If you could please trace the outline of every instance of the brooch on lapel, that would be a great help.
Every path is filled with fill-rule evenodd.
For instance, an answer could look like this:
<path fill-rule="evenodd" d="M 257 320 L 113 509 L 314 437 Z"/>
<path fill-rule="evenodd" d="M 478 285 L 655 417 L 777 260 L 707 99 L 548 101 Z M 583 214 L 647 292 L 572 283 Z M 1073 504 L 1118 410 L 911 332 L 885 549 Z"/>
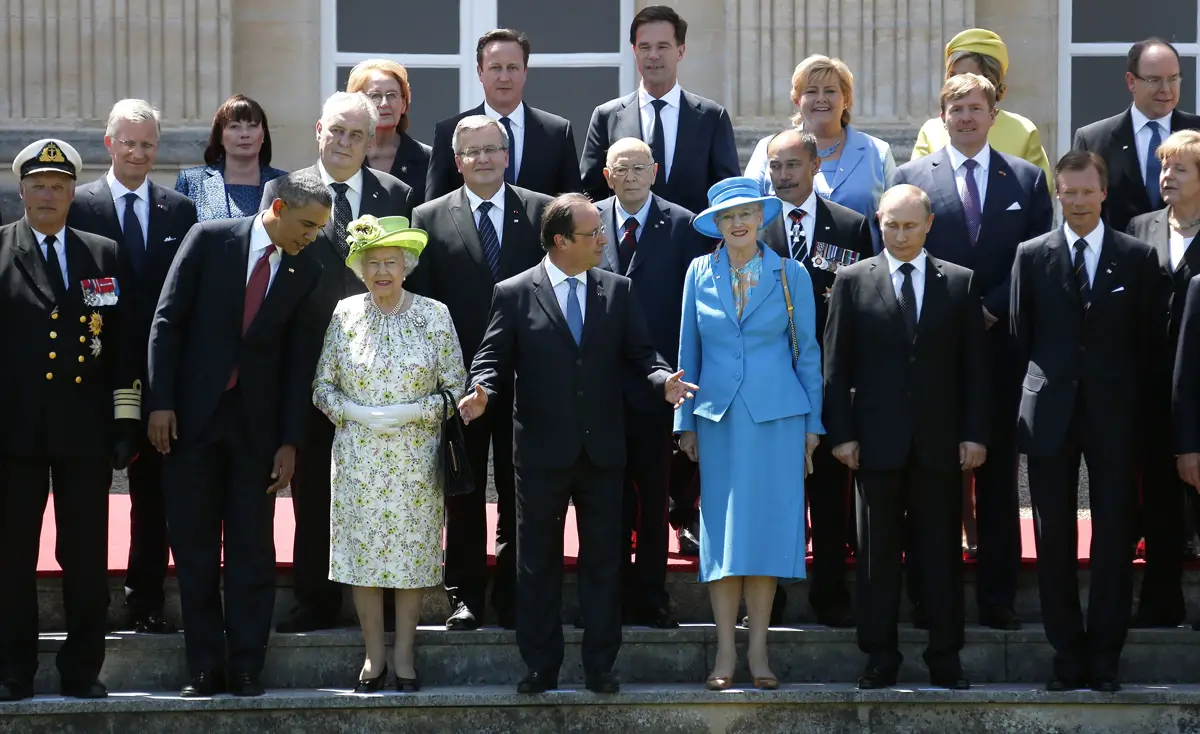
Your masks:
<path fill-rule="evenodd" d="M 89 279 L 81 281 L 81 286 L 84 304 L 91 307 L 99 307 L 116 305 L 119 298 L 119 286 L 116 278 L 109 277 L 97 279 Z"/>
<path fill-rule="evenodd" d="M 403 174 L 408 172 L 408 168 L 406 165 L 402 165 L 399 171 Z"/>

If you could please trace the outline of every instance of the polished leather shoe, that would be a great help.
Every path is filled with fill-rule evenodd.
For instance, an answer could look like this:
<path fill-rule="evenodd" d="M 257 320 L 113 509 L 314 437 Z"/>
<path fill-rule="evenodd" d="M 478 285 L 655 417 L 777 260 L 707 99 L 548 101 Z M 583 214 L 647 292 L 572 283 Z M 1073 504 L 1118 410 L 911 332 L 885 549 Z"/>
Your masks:
<path fill-rule="evenodd" d="M 230 674 L 228 684 L 228 690 L 230 694 L 240 697 L 254 697 L 264 695 L 265 689 L 261 684 L 256 676 L 246 672 L 235 672 Z"/>
<path fill-rule="evenodd" d="M 982 610 L 980 614 L 980 624 L 986 627 L 999 630 L 1014 631 L 1019 630 L 1023 627 L 1021 622 L 1015 613 L 1011 608 L 998 606 Z"/>
<path fill-rule="evenodd" d="M 1083 680 L 1065 676 L 1055 676 L 1046 684 L 1046 691 L 1051 692 L 1063 692 L 1084 689 L 1086 686 Z"/>
<path fill-rule="evenodd" d="M 276 625 L 276 632 L 282 634 L 289 634 L 304 633 L 316 631 L 336 629 L 338 625 L 334 617 L 315 614 L 306 610 L 301 610 L 294 613 L 289 617 Z"/>
<path fill-rule="evenodd" d="M 227 689 L 225 677 L 223 671 L 209 671 L 197 675 L 181 689 L 180 696 L 184 698 L 204 698 L 211 697 L 220 693 L 225 693 Z"/>
<path fill-rule="evenodd" d="M 557 675 L 547 672 L 530 670 L 527 674 L 518 684 L 518 693 L 523 694 L 541 694 L 558 687 L 557 679 Z"/>
<path fill-rule="evenodd" d="M 832 605 L 816 612 L 817 623 L 831 628 L 854 628 L 856 625 L 854 617 L 848 606 L 840 605 Z"/>
<path fill-rule="evenodd" d="M 105 685 L 98 680 L 94 680 L 82 684 L 72 683 L 62 683 L 60 689 L 61 696 L 83 699 L 100 699 L 108 697 L 108 691 Z"/>
<path fill-rule="evenodd" d="M 698 541 L 699 530 L 698 521 L 678 529 L 677 534 L 680 555 L 694 557 L 699 555 L 699 539 Z"/>
<path fill-rule="evenodd" d="M 859 690 L 867 690 L 887 688 L 896 685 L 897 675 L 897 671 L 894 669 L 887 670 L 873 667 L 868 667 L 862 676 L 858 679 L 857 686 Z"/>
<path fill-rule="evenodd" d="M 397 674 L 395 682 L 395 691 L 403 693 L 414 693 L 420 691 L 422 684 L 419 672 L 414 669 L 414 678 L 405 678 Z"/>
<path fill-rule="evenodd" d="M 620 684 L 618 676 L 614 673 L 610 671 L 603 673 L 589 674 L 585 675 L 585 687 L 592 692 L 600 694 L 615 694 L 619 692 L 620 688 Z"/>
<path fill-rule="evenodd" d="M 373 678 L 358 680 L 353 692 L 358 694 L 373 693 L 380 691 L 386 683 L 388 675 L 388 667 L 386 662 L 381 672 Z"/>
<path fill-rule="evenodd" d="M 4 681 L 0 681 L 0 702 L 10 702 L 33 698 L 33 690 L 32 685 L 23 684 L 14 680 L 8 680 Z"/>
<path fill-rule="evenodd" d="M 968 690 L 971 688 L 969 681 L 961 671 L 940 672 L 936 673 L 931 671 L 930 676 L 930 682 L 933 687 L 945 688 L 952 690 Z"/>
<path fill-rule="evenodd" d="M 1121 686 L 1118 680 L 1114 677 L 1105 677 L 1094 678 L 1090 681 L 1089 686 L 1093 691 L 1105 693 L 1115 693 L 1121 691 Z"/>
<path fill-rule="evenodd" d="M 458 631 L 469 631 L 479 629 L 480 623 L 477 617 L 467 605 L 460 602 L 447 620 L 445 624 L 447 630 Z"/>
<path fill-rule="evenodd" d="M 644 626 L 659 629 L 675 629 L 679 627 L 679 622 L 673 617 L 668 608 L 662 607 L 655 609 L 631 610 L 624 618 L 624 624 L 636 626 Z"/>
<path fill-rule="evenodd" d="M 138 615 L 133 618 L 133 629 L 136 633 L 145 634 L 157 634 L 162 635 L 175 633 L 177 629 L 172 623 L 163 617 L 161 613 L 151 613 L 144 615 Z"/>

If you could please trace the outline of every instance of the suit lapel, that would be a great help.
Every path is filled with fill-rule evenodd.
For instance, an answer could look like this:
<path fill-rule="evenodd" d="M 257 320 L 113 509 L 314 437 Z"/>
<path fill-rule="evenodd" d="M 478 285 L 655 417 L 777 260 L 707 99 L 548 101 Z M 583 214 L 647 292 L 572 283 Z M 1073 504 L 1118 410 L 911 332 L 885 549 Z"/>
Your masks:
<path fill-rule="evenodd" d="M 765 244 L 781 258 L 791 257 L 789 237 L 784 222 L 788 221 L 785 213 L 766 225 L 763 229 L 761 235 Z M 785 201 L 784 210 L 790 210 L 790 206 Z"/>
<path fill-rule="evenodd" d="M 22 226 L 18 227 L 18 235 L 15 258 L 17 265 L 25 277 L 33 286 L 46 307 L 50 309 L 55 307 L 56 301 L 35 236 L 27 221 L 23 219 Z"/>
<path fill-rule="evenodd" d="M 293 292 L 296 286 L 297 278 L 302 278 L 305 265 L 301 257 L 281 253 L 279 265 L 274 277 L 268 289 L 266 296 L 247 333 L 271 324 L 276 320 L 275 313 L 294 301 Z"/>
<path fill-rule="evenodd" d="M 586 274 L 586 306 L 583 329 L 579 346 L 581 350 L 585 348 L 595 336 L 596 331 L 600 328 L 600 323 L 604 316 L 606 295 L 593 272 L 589 270 Z"/>
<path fill-rule="evenodd" d="M 1167 272 L 1172 272 L 1170 255 L 1169 228 L 1167 221 L 1167 210 L 1163 209 L 1157 212 L 1151 221 L 1144 241 L 1153 247 L 1157 255 L 1160 266 Z M 1181 262 L 1181 267 L 1186 266 L 1186 252 L 1185 257 Z"/>
<path fill-rule="evenodd" d="M 479 267 L 491 278 L 491 270 L 487 263 L 482 250 L 482 246 L 474 219 L 469 199 L 466 194 L 466 189 L 462 186 L 454 197 L 450 206 L 450 214 L 466 250 Z M 506 225 L 505 232 L 510 228 Z"/>
<path fill-rule="evenodd" d="M 1105 298 L 1111 293 L 1115 276 L 1117 260 L 1121 253 L 1121 249 L 1113 235 L 1112 230 L 1106 227 L 1095 274 L 1092 280 L 1091 293 L 1091 302 L 1094 306 L 1099 300 Z"/>
<path fill-rule="evenodd" d="M 383 188 L 373 172 L 363 169 L 363 190 L 361 198 L 359 216 L 366 214 L 378 217 L 388 216 L 392 213 L 388 211 L 389 207 L 384 204 L 385 198 Z"/>
<path fill-rule="evenodd" d="M 621 235 L 616 217 L 617 206 L 615 196 L 599 204 L 598 208 L 602 221 L 610 233 L 602 252 L 602 260 L 601 267 L 608 271 L 620 274 L 620 264 L 618 248 L 619 239 Z"/>
<path fill-rule="evenodd" d="M 635 91 L 632 95 L 626 98 L 623 107 L 617 112 L 616 117 L 615 133 L 612 140 L 613 142 L 625 137 L 633 137 L 645 141 L 647 137 L 641 129 L 640 108 L 638 104 L 638 92 Z"/>
<path fill-rule="evenodd" d="M 647 213 L 645 228 L 641 232 L 628 269 L 625 275 L 629 276 L 649 259 L 653 258 L 657 249 L 656 244 L 663 230 L 666 220 L 652 194 L 650 207 Z"/>
<path fill-rule="evenodd" d="M 222 170 L 213 166 L 208 166 L 205 171 L 206 175 L 204 179 L 203 186 L 204 194 L 203 198 L 209 201 L 219 202 L 224 201 L 226 205 L 227 214 L 230 214 L 226 190 Z"/>
<path fill-rule="evenodd" d="M 110 190 L 105 181 L 103 186 L 93 187 L 89 194 L 89 205 L 96 216 L 111 227 L 111 232 L 110 236 L 120 243 L 123 233 L 120 226 L 120 222 Z"/>
<path fill-rule="evenodd" d="M 1133 121 L 1130 109 L 1127 109 L 1112 133 L 1112 149 L 1114 154 L 1110 162 L 1116 164 L 1110 172 L 1110 183 L 1109 190 L 1112 191 L 1117 180 L 1122 176 L 1130 179 L 1134 185 L 1137 208 L 1142 211 L 1150 210 L 1149 196 L 1145 191 L 1145 184 L 1142 176 L 1133 127 Z"/>
<path fill-rule="evenodd" d="M 1079 298 L 1078 289 L 1074 274 L 1072 256 L 1067 245 L 1065 234 L 1061 228 L 1057 228 L 1047 244 L 1046 255 L 1047 261 L 1046 266 L 1048 276 L 1052 282 L 1057 281 L 1063 289 L 1074 299 L 1078 302 Z"/>
<path fill-rule="evenodd" d="M 686 92 L 681 91 L 677 130 L 675 142 L 675 149 L 671 154 L 672 167 L 670 172 L 664 180 L 668 182 L 678 179 L 681 164 L 688 156 L 678 154 L 682 151 L 690 151 L 691 140 L 698 138 L 701 125 L 701 113 L 698 107 L 698 100 Z"/>
<path fill-rule="evenodd" d="M 833 181 L 829 183 L 831 195 L 841 183 L 848 180 L 854 170 L 864 158 L 867 145 L 867 141 L 859 136 L 855 130 L 848 128 L 846 145 L 838 162 L 838 168 Z"/>
<path fill-rule="evenodd" d="M 947 306 L 949 299 L 947 280 L 943 272 L 943 264 L 931 256 L 926 254 L 926 269 L 924 281 L 924 293 L 921 299 L 921 306 L 914 340 L 918 342 L 923 334 L 931 333 L 948 310 Z"/>
<path fill-rule="evenodd" d="M 499 263 L 500 280 L 511 277 L 522 269 L 519 264 L 519 256 L 521 248 L 530 241 L 538 241 L 539 236 L 528 218 L 524 202 L 511 186 L 505 185 L 505 206 Z M 482 255 L 482 245 L 480 251 Z"/>
<path fill-rule="evenodd" d="M 878 294 L 889 317 L 894 323 L 897 334 L 902 335 L 906 333 L 906 328 L 895 293 L 886 257 L 881 254 L 872 259 L 872 275 Z"/>
<path fill-rule="evenodd" d="M 82 291 L 80 281 L 91 275 L 92 268 L 89 267 L 89 251 L 82 241 L 69 227 L 66 232 L 65 250 L 67 263 L 67 287 L 66 296 L 67 300 L 81 300 Z M 117 273 L 102 273 L 101 277 L 116 277 Z"/>
<path fill-rule="evenodd" d="M 727 250 L 722 246 L 710 258 L 711 265 L 710 270 L 713 276 L 715 288 L 725 313 L 729 316 L 731 321 L 740 326 L 732 291 L 732 280 L 730 276 L 730 267 Z"/>
<path fill-rule="evenodd" d="M 523 151 L 544 151 L 553 149 L 551 144 L 539 118 L 535 115 L 532 109 L 526 104 L 524 108 L 524 128 Z M 533 188 L 529 185 L 537 179 L 537 168 L 541 157 L 537 155 L 523 155 L 515 179 L 516 185 L 526 188 Z"/>
<path fill-rule="evenodd" d="M 980 217 L 985 220 L 1003 212 L 1012 204 L 1015 199 L 1010 193 L 1009 177 L 1016 177 L 1000 154 L 993 148 L 991 152 L 988 170 L 987 186 L 983 210 Z M 985 230 L 981 227 L 981 239 Z"/>
<path fill-rule="evenodd" d="M 233 231 L 233 235 L 225 244 L 233 253 L 228 274 L 230 283 L 229 292 L 235 305 L 231 312 L 235 317 L 234 326 L 236 333 L 241 334 L 247 284 L 247 275 L 252 226 Z"/>
<path fill-rule="evenodd" d="M 745 323 L 758 308 L 774 291 L 780 280 L 780 272 L 783 266 L 783 260 L 772 250 L 767 248 L 762 251 L 762 274 L 758 283 L 745 304 L 740 322 Z M 789 282 L 789 292 L 796 286 L 793 282 Z"/>
<path fill-rule="evenodd" d="M 535 298 L 560 335 L 564 337 L 571 346 L 578 347 L 570 331 L 561 308 L 558 303 L 543 263 L 538 266 L 533 275 Z"/>
<path fill-rule="evenodd" d="M 951 220 L 948 224 L 956 228 L 958 237 L 969 245 L 964 208 L 958 193 L 954 167 L 949 155 L 947 147 L 933 154 L 936 158 L 932 162 L 931 174 L 934 180 L 934 185 L 943 208 Z"/>

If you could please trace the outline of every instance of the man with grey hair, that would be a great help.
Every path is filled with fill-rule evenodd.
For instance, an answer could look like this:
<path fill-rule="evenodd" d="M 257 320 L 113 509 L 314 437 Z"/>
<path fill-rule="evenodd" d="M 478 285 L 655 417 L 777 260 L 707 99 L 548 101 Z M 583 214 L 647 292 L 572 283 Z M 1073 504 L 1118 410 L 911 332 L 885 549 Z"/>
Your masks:
<path fill-rule="evenodd" d="M 336 92 L 327 99 L 315 128 L 319 158 L 315 165 L 300 171 L 317 177 L 327 186 L 333 201 L 331 219 L 318 235 L 309 252 L 323 265 L 322 276 L 313 294 L 312 319 L 304 336 L 309 349 L 304 363 L 312 380 L 325 332 L 337 303 L 347 297 L 366 292 L 364 284 L 344 265 L 349 252 L 346 229 L 350 222 L 366 213 L 378 217 L 411 215 L 420 195 L 391 174 L 364 166 L 366 153 L 378 120 L 377 107 L 362 93 Z M 296 606 L 278 626 L 278 632 L 305 632 L 336 627 L 342 605 L 343 589 L 328 579 L 330 475 L 334 426 L 312 405 L 308 406 L 308 432 L 298 451 L 297 470 L 292 489 L 296 523 L 293 566 Z M 277 196 L 280 178 L 265 185 L 261 208 L 267 210 Z"/>
<path fill-rule="evenodd" d="M 460 188 L 415 208 L 411 226 L 428 231 L 429 241 L 418 266 L 406 280 L 406 290 L 446 303 L 457 330 L 465 364 L 469 367 L 485 331 L 494 285 L 537 264 L 542 256 L 538 232 L 548 196 L 504 183 L 510 151 L 508 137 L 501 123 L 483 114 L 459 119 L 452 136 L 456 168 L 465 182 Z M 515 546 L 512 397 L 509 380 L 483 420 L 473 422 L 466 430 L 468 458 L 476 484 L 476 492 L 447 499 L 445 581 L 453 612 L 446 625 L 450 629 L 475 629 L 482 621 L 487 580 L 486 497 L 489 446 L 493 452 L 495 485 L 499 497 L 495 576 L 491 600 L 501 626 L 514 626 Z"/>
<path fill-rule="evenodd" d="M 118 100 L 109 114 L 104 140 L 111 162 L 110 169 L 101 177 L 78 188 L 68 216 L 68 226 L 115 240 L 130 275 L 122 285 L 122 294 L 132 301 L 135 333 L 143 388 L 149 384 L 145 369 L 151 323 L 166 274 L 183 239 L 198 219 L 194 202 L 170 188 L 158 186 L 149 179 L 159 146 L 159 112 L 143 99 Z M 128 624 L 137 632 L 163 634 L 173 632 L 175 627 L 163 616 L 164 590 L 169 553 L 163 494 L 161 458 L 149 445 L 142 429 L 137 457 L 128 468 L 130 503 L 130 545 L 125 584 Z"/>
<path fill-rule="evenodd" d="M 331 198 L 323 181 L 312 173 L 298 172 L 276 180 L 277 199 L 255 217 L 202 222 L 190 230 L 166 279 L 150 333 L 149 376 L 149 440 L 165 458 L 166 506 L 180 589 L 188 666 L 192 679 L 180 695 L 206 697 L 226 689 L 235 695 L 261 695 L 258 677 L 263 667 L 274 603 L 275 548 L 273 535 L 274 495 L 291 481 L 311 406 L 313 367 L 311 363 L 312 295 L 321 280 L 322 262 L 305 250 L 328 222 Z M 222 527 L 224 554 L 224 614 L 221 591 Z"/>

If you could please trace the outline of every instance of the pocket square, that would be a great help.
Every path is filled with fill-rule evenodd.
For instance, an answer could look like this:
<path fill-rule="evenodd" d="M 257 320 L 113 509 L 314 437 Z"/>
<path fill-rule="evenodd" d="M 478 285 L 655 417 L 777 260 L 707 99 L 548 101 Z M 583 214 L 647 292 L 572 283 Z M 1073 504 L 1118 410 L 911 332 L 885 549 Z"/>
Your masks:
<path fill-rule="evenodd" d="M 175 241 L 178 239 L 172 236 L 167 236 L 169 237 L 164 238 L 163 243 L 167 243 Z"/>
<path fill-rule="evenodd" d="M 1021 208 L 1018 202 L 1013 202 L 1005 211 L 1017 211 L 1021 209 Z"/>
<path fill-rule="evenodd" d="M 1118 286 L 1117 288 L 1113 289 L 1112 293 L 1117 293 L 1125 291 L 1124 286 Z"/>

